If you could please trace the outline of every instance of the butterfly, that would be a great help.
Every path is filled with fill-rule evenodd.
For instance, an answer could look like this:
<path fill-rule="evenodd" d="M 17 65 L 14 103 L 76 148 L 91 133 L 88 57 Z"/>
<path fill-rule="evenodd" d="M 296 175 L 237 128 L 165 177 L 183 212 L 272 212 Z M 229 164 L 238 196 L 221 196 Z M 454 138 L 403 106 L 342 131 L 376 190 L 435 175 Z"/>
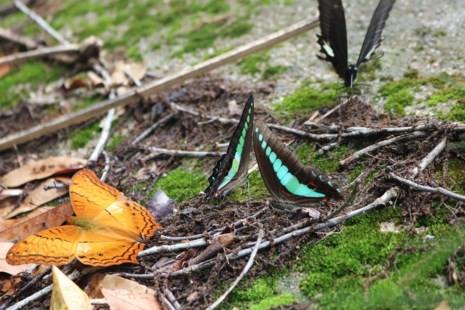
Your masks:
<path fill-rule="evenodd" d="M 210 177 L 209 178 L 209 185 L 205 192 L 207 198 L 216 197 L 227 194 L 232 189 L 243 182 L 247 174 L 248 165 L 250 160 L 250 155 L 252 140 L 252 134 L 254 111 L 254 100 L 252 95 L 250 95 L 246 103 L 240 120 L 231 138 L 226 154 L 223 154 L 216 164 Z"/>
<path fill-rule="evenodd" d="M 337 74 L 344 79 L 344 85 L 352 90 L 357 75 L 359 66 L 363 63 L 369 60 L 376 49 L 381 44 L 382 38 L 382 33 L 385 23 L 396 0 L 380 0 L 380 1 L 373 15 L 362 45 L 357 62 L 353 65 L 348 63 L 348 55 L 346 25 L 345 20 L 344 9 L 340 0 L 318 0 L 319 6 L 321 35 L 318 35 L 318 43 L 320 46 L 320 51 L 325 55 L 318 58 L 331 62 Z"/>
<path fill-rule="evenodd" d="M 342 191 L 337 183 L 333 181 L 323 172 L 316 168 L 309 165 L 303 165 L 295 154 L 285 145 L 281 143 L 273 137 L 271 132 L 262 122 L 257 122 L 254 129 L 253 138 L 253 144 L 259 170 L 267 188 L 274 200 L 273 206 L 282 209 L 288 210 L 301 207 L 307 207 L 317 202 L 332 199 L 343 199 Z"/>
<path fill-rule="evenodd" d="M 12 246 L 6 256 L 7 262 L 12 265 L 28 263 L 35 263 L 49 265 L 64 265 L 76 258 L 84 264 L 94 266 L 105 266 L 116 265 L 128 262 L 137 263 L 137 255 L 144 247 L 144 242 L 150 238 L 156 230 L 161 228 L 150 213 L 143 207 L 125 197 L 121 192 L 107 184 L 101 182 L 93 171 L 89 169 L 81 169 L 72 177 L 69 190 L 71 203 L 76 216 L 71 218 L 68 225 L 61 226 L 39 232 L 29 236 Z"/>

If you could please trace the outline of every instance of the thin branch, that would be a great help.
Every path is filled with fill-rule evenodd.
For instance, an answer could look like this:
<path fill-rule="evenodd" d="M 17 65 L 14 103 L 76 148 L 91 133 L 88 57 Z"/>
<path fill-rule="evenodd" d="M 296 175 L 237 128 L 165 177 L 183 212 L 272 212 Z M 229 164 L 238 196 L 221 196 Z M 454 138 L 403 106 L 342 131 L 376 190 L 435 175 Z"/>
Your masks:
<path fill-rule="evenodd" d="M 447 143 L 447 139 L 445 136 L 436 147 L 420 162 L 419 166 L 414 168 L 412 171 L 412 177 L 415 178 L 421 172 L 430 164 L 431 164 L 436 157 L 445 149 Z"/>
<path fill-rule="evenodd" d="M 390 177 L 400 182 L 401 183 L 406 185 L 415 190 L 424 191 L 428 192 L 441 194 L 448 197 L 462 201 L 465 201 L 465 196 L 451 191 L 441 187 L 433 187 L 422 185 L 419 184 L 409 180 L 403 178 L 393 173 L 390 173 Z"/>
<path fill-rule="evenodd" d="M 93 152 L 89 158 L 90 163 L 95 162 L 93 163 L 97 162 L 100 155 L 104 149 L 110 135 L 111 125 L 114 117 L 116 113 L 116 109 L 114 108 L 110 110 L 109 110 L 107 115 L 103 123 L 102 129 L 99 140 Z"/>
<path fill-rule="evenodd" d="M 181 306 L 174 295 L 169 289 L 165 288 L 163 288 L 163 293 L 171 303 L 174 307 L 177 310 L 181 309 Z"/>
<path fill-rule="evenodd" d="M 14 33 L 7 29 L 0 29 L 0 37 L 4 40 L 12 42 L 17 45 L 19 45 L 26 48 L 27 49 L 33 49 L 37 48 L 37 43 L 33 40 L 27 37 L 21 36 L 15 33 Z"/>
<path fill-rule="evenodd" d="M 182 112 L 207 119 L 211 121 L 216 121 L 223 124 L 235 124 L 239 123 L 239 120 L 226 118 L 219 117 L 208 115 L 204 115 L 195 111 L 181 106 L 174 103 L 170 103 L 171 107 L 176 110 Z"/>
<path fill-rule="evenodd" d="M 28 8 L 22 1 L 18 0 L 14 0 L 13 3 L 14 1 L 15 6 L 30 18 L 34 21 L 50 35 L 63 45 L 67 45 L 71 43 L 64 38 L 56 31 L 40 16 L 33 11 Z"/>
<path fill-rule="evenodd" d="M 167 299 L 168 298 L 163 295 L 165 294 L 160 293 L 159 296 L 164 305 L 166 306 L 168 310 L 176 310 L 176 309 L 172 303 Z"/>
<path fill-rule="evenodd" d="M 385 146 L 389 145 L 402 140 L 407 140 L 414 139 L 427 136 L 425 132 L 417 131 L 410 134 L 395 137 L 385 140 L 379 142 L 369 146 L 352 154 L 352 155 L 344 159 L 339 162 L 340 165 L 343 166 L 367 154 Z"/>
<path fill-rule="evenodd" d="M 175 114 L 176 113 L 170 113 L 170 114 L 161 119 L 144 131 L 137 137 L 132 141 L 132 145 L 135 145 L 144 139 L 155 131 L 158 127 L 163 125 L 170 121 L 174 118 Z"/>
<path fill-rule="evenodd" d="M 260 243 L 263 238 L 264 234 L 263 230 L 260 230 L 258 236 L 256 243 L 256 244 L 253 249 L 249 259 L 247 263 L 241 273 L 236 279 L 226 292 L 221 295 L 215 302 L 208 307 L 207 306 L 207 310 L 212 310 L 214 309 L 224 301 L 224 300 L 233 290 L 251 268 L 254 262 L 256 254 L 257 254 Z"/>
<path fill-rule="evenodd" d="M 129 104 L 142 96 L 144 97 L 167 89 L 173 86 L 227 64 L 243 58 L 251 54 L 271 47 L 284 41 L 294 37 L 318 26 L 318 18 L 313 18 L 315 19 L 302 21 L 284 29 L 239 47 L 228 52 L 183 70 L 177 73 L 152 82 L 133 90 L 131 90 L 114 100 L 109 100 L 98 103 L 85 109 L 62 116 L 48 122 L 8 136 L 0 139 L 0 151 L 19 145 L 55 131 L 83 122 L 103 114 L 112 108 Z"/>
<path fill-rule="evenodd" d="M 106 179 L 110 168 L 110 161 L 111 163 L 110 157 L 106 151 L 104 149 L 102 152 L 103 156 L 104 154 L 105 161 L 105 165 L 102 171 L 102 173 L 100 179 L 103 182 L 105 182 Z"/>
<path fill-rule="evenodd" d="M 144 158 L 143 157 L 143 161 L 147 161 L 159 156 L 164 155 L 180 157 L 192 157 L 196 158 L 211 157 L 219 157 L 223 154 L 220 152 L 194 151 L 176 150 L 154 147 L 143 147 L 143 149 L 145 149 L 151 152 L 151 154 L 150 154 Z"/>
<path fill-rule="evenodd" d="M 141 257 L 158 253 L 179 251 L 187 249 L 199 247 L 203 247 L 208 245 L 208 243 L 205 239 L 201 238 L 203 239 L 199 239 L 187 242 L 179 243 L 180 244 L 169 245 L 155 246 L 146 250 L 142 251 L 138 254 L 138 257 Z"/>
<path fill-rule="evenodd" d="M 337 110 L 339 109 L 346 104 L 351 100 L 351 97 L 337 105 L 326 113 L 320 118 L 317 121 L 316 119 L 316 123 L 318 123 L 320 122 L 333 113 Z"/>
<path fill-rule="evenodd" d="M 2 57 L 0 57 L 0 65 L 7 64 L 13 64 L 33 59 L 42 58 L 58 54 L 69 53 L 77 53 L 81 50 L 80 45 L 76 44 L 71 44 L 69 45 L 61 46 L 45 47 L 34 50 L 14 54 Z"/>
<path fill-rule="evenodd" d="M 46 287 L 37 292 L 30 296 L 21 300 L 21 301 L 6 309 L 9 310 L 18 310 L 22 309 L 28 304 L 44 296 L 53 290 L 53 285 L 50 285 Z M 74 280 L 81 274 L 79 271 L 75 270 L 74 272 L 69 275 L 68 276 L 69 279 Z"/>

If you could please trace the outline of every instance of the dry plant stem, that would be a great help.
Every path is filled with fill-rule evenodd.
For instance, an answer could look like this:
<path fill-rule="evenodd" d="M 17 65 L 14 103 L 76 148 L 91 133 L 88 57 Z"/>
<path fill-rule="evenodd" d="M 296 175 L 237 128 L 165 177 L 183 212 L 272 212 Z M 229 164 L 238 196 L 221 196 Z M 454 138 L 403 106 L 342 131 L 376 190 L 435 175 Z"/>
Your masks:
<path fill-rule="evenodd" d="M 160 293 L 159 296 L 164 305 L 168 308 L 166 309 L 172 310 L 176 310 L 176 309 L 172 303 L 164 296 L 165 295 Z"/>
<path fill-rule="evenodd" d="M 182 112 L 207 119 L 211 121 L 216 121 L 223 124 L 235 124 L 239 123 L 239 120 L 226 118 L 212 116 L 208 115 L 204 115 L 202 114 L 187 108 L 181 106 L 174 103 L 170 103 L 171 107 L 176 110 Z"/>
<path fill-rule="evenodd" d="M 224 294 L 223 294 L 212 304 L 208 307 L 207 306 L 207 310 L 212 310 L 214 309 L 224 301 L 224 300 L 233 290 L 242 279 L 245 276 L 252 266 L 255 260 L 256 255 L 262 239 L 263 239 L 264 234 L 263 230 L 260 230 L 258 236 L 256 243 L 256 244 L 253 249 L 249 259 L 243 270 L 233 283 Z"/>
<path fill-rule="evenodd" d="M 437 156 L 445 149 L 447 143 L 447 139 L 445 136 L 440 142 L 420 163 L 418 167 L 415 167 L 412 171 L 412 176 L 413 178 L 417 177 L 419 173 L 423 171 L 428 165 L 432 163 Z"/>
<path fill-rule="evenodd" d="M 13 64 L 33 59 L 42 58 L 58 54 L 67 53 L 78 53 L 80 49 L 80 46 L 76 44 L 69 44 L 71 45 L 49 47 L 45 47 L 34 50 L 24 52 L 6 56 L 0 58 L 0 65 L 7 64 Z"/>
<path fill-rule="evenodd" d="M 318 18 L 313 18 L 315 19 L 302 21 L 284 29 L 239 47 L 228 52 L 191 67 L 189 67 L 177 73 L 152 82 L 133 90 L 129 91 L 123 95 L 113 100 L 108 100 L 94 105 L 85 109 L 71 113 L 55 119 L 46 124 L 42 124 L 0 139 L 0 151 L 19 145 L 52 132 L 83 122 L 101 115 L 110 109 L 119 106 L 123 106 L 136 100 L 142 96 L 144 97 L 167 89 L 182 82 L 243 58 L 253 53 L 263 50 L 287 40 L 318 26 Z"/>
<path fill-rule="evenodd" d="M 104 149 L 110 135 L 111 125 L 114 117 L 116 113 L 116 109 L 114 108 L 110 110 L 109 110 L 107 115 L 103 122 L 102 131 L 98 142 L 93 152 L 89 158 L 89 163 L 93 163 L 97 162 L 100 155 Z"/>
<path fill-rule="evenodd" d="M 169 241 L 174 241 L 193 240 L 198 239 L 204 237 L 204 234 L 196 234 L 198 235 L 184 236 L 169 236 L 161 235 L 160 239 L 162 240 Z M 237 227 L 241 226 L 247 222 L 252 219 L 255 219 L 262 215 L 269 208 L 267 207 L 260 209 L 259 211 L 252 215 L 246 218 L 238 220 L 233 223 L 233 227 L 237 228 Z M 210 235 L 212 235 L 223 232 L 227 228 L 228 227 L 224 226 L 216 229 L 207 233 Z"/>
<path fill-rule="evenodd" d="M 165 288 L 163 288 L 163 293 L 171 303 L 174 307 L 177 310 L 181 309 L 181 306 L 177 300 L 174 295 L 169 289 Z"/>
<path fill-rule="evenodd" d="M 175 114 L 176 113 L 170 113 L 170 114 L 164 117 L 151 126 L 143 132 L 137 137 L 133 140 L 132 145 L 135 145 L 144 139 L 155 131 L 158 127 L 163 125 L 170 121 L 174 118 Z"/>
<path fill-rule="evenodd" d="M 361 157 L 382 147 L 392 144 L 401 140 L 407 140 L 414 139 L 427 136 L 426 135 L 426 133 L 421 131 L 417 131 L 419 132 L 414 132 L 411 134 L 404 135 L 395 137 L 385 140 L 379 142 L 369 146 L 352 154 L 352 155 L 344 159 L 339 162 L 340 165 L 343 166 Z"/>
<path fill-rule="evenodd" d="M 141 257 L 154 254 L 165 252 L 171 252 L 183 250 L 191 248 L 202 247 L 207 246 L 208 242 L 204 239 L 199 239 L 191 241 L 172 245 L 168 245 L 156 246 L 140 252 L 137 257 Z"/>
<path fill-rule="evenodd" d="M 0 27 L 0 38 L 7 41 L 13 42 L 13 43 L 24 47 L 27 49 L 34 49 L 37 47 L 37 43 L 33 40 L 27 37 L 24 37 L 14 33 L 7 29 L 1 29 Z"/>
<path fill-rule="evenodd" d="M 276 245 L 285 241 L 293 237 L 301 236 L 311 232 L 334 226 L 350 218 L 366 212 L 380 205 L 384 205 L 398 196 L 399 189 L 397 187 L 393 187 L 388 190 L 380 197 L 368 205 L 348 213 L 311 226 L 296 230 L 274 239 L 272 242 L 268 241 L 261 242 L 258 247 L 259 250 L 267 248 L 272 244 Z M 205 269 L 214 265 L 214 262 L 209 261 L 203 263 L 185 268 L 168 274 L 164 274 L 164 276 L 172 277 L 189 274 L 193 272 Z M 227 254 L 225 258 L 229 261 L 248 255 L 252 252 L 252 248 L 247 248 L 235 253 Z M 153 279 L 153 275 L 148 275 L 148 279 Z"/>
<path fill-rule="evenodd" d="M 101 181 L 104 182 L 105 182 L 106 179 L 110 168 L 110 162 L 111 162 L 109 154 L 104 150 L 102 152 L 103 156 L 104 154 L 105 161 L 105 165 L 103 171 L 102 169 L 102 174 L 100 178 Z"/>
<path fill-rule="evenodd" d="M 22 1 L 18 0 L 14 0 L 13 3 L 14 1 L 15 6 L 30 18 L 34 21 L 50 35 L 63 45 L 67 45 L 71 43 L 65 39 L 56 31 L 40 16 L 33 11 L 28 8 Z"/>
<path fill-rule="evenodd" d="M 169 149 L 154 147 L 146 147 L 142 148 L 145 149 L 153 153 L 149 155 L 144 158 L 143 161 L 147 161 L 159 156 L 164 155 L 179 157 L 192 157 L 196 158 L 211 157 L 219 157 L 223 154 L 220 152 L 213 152 L 199 151 L 195 151 L 173 150 Z"/>
<path fill-rule="evenodd" d="M 433 187 L 422 185 L 419 184 L 409 180 L 403 178 L 393 173 L 390 173 L 390 177 L 400 182 L 401 183 L 406 185 L 415 190 L 424 191 L 428 192 L 441 194 L 450 198 L 456 199 L 461 201 L 465 201 L 465 196 L 448 190 L 444 188 L 440 187 Z"/>
<path fill-rule="evenodd" d="M 8 310 L 19 310 L 26 306 L 28 304 L 44 296 L 50 292 L 52 291 L 53 285 L 49 285 L 39 291 L 15 304 L 7 309 Z M 68 276 L 69 279 L 74 280 L 81 274 L 79 271 L 75 270 L 74 272 L 69 275 Z"/>
<path fill-rule="evenodd" d="M 340 108 L 349 102 L 351 98 L 349 98 L 347 99 L 336 106 L 323 115 L 323 116 L 314 122 L 318 123 L 320 122 Z"/>

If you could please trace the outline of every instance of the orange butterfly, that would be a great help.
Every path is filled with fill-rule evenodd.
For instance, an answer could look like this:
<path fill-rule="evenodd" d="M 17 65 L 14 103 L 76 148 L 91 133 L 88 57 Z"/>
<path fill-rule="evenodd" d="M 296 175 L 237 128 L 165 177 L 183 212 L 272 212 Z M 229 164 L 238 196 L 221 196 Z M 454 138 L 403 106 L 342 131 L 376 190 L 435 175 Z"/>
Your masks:
<path fill-rule="evenodd" d="M 95 266 L 105 266 L 116 265 L 128 262 L 137 263 L 137 255 L 144 248 L 144 244 L 160 226 L 146 209 L 140 205 L 128 199 L 116 189 L 100 181 L 94 172 L 88 169 L 82 169 L 73 176 L 70 186 L 70 200 L 76 216 L 67 221 L 71 224 L 42 231 L 28 237 L 14 245 L 7 254 L 6 259 L 9 264 L 14 265 L 29 263 L 37 263 L 49 265 L 64 265 L 76 258 L 84 264 Z"/>

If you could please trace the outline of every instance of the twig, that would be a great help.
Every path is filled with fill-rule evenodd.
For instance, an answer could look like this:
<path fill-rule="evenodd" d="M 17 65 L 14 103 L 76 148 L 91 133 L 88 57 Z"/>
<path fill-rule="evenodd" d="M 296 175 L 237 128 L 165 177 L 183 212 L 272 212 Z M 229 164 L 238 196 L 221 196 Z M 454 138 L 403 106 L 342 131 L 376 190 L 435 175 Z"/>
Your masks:
<path fill-rule="evenodd" d="M 379 142 L 369 146 L 352 154 L 352 155 L 340 161 L 339 164 L 342 166 L 359 158 L 382 147 L 389 145 L 401 140 L 408 140 L 422 137 L 426 136 L 426 133 L 421 131 L 417 131 L 410 134 L 395 137 L 385 140 Z"/>
<path fill-rule="evenodd" d="M 190 240 L 202 238 L 205 234 L 196 234 L 198 235 L 184 236 L 169 236 L 161 235 L 160 239 L 162 240 L 173 241 L 177 241 Z M 261 209 L 254 214 L 243 219 L 238 220 L 233 223 L 233 227 L 237 228 L 241 226 L 251 219 L 255 219 L 262 215 L 265 211 L 269 209 L 270 208 L 266 207 Z M 227 227 L 223 226 L 207 233 L 211 235 L 223 232 Z"/>
<path fill-rule="evenodd" d="M 413 189 L 421 191 L 425 191 L 428 192 L 441 194 L 451 198 L 456 199 L 461 201 L 465 201 L 465 196 L 448 190 L 444 188 L 440 187 L 433 187 L 422 185 L 419 184 L 409 180 L 403 178 L 393 173 L 390 173 L 390 177 L 400 182 L 401 183 L 406 185 Z"/>
<path fill-rule="evenodd" d="M 7 64 L 7 63 L 12 64 L 22 62 L 29 60 L 38 58 L 42 58 L 58 54 L 69 53 L 78 53 L 80 50 L 80 45 L 76 44 L 72 44 L 68 45 L 61 46 L 45 47 L 38 49 L 15 54 L 2 57 L 0 57 L 0 65 Z"/>
<path fill-rule="evenodd" d="M 21 300 L 21 301 L 6 309 L 9 310 L 18 310 L 22 309 L 28 304 L 44 296 L 53 290 L 53 285 L 50 285 L 46 287 L 37 292 L 30 296 Z M 69 275 L 68 276 L 69 279 L 74 280 L 80 275 L 79 271 L 75 270 L 74 272 Z"/>
<path fill-rule="evenodd" d="M 24 37 L 10 31 L 11 30 L 5 29 L 0 29 L 0 38 L 9 41 L 26 48 L 27 49 L 33 49 L 37 48 L 37 43 L 33 40 L 27 37 Z"/>
<path fill-rule="evenodd" d="M 101 174 L 100 180 L 103 182 L 105 182 L 106 179 L 110 168 L 110 161 L 111 163 L 110 157 L 108 154 L 104 149 L 102 152 L 103 156 L 104 154 L 105 161 L 105 165 L 102 171 L 102 176 Z"/>
<path fill-rule="evenodd" d="M 177 310 L 181 309 L 181 306 L 177 300 L 174 295 L 169 289 L 165 288 L 163 288 L 163 293 L 171 303 L 174 307 Z"/>
<path fill-rule="evenodd" d="M 133 90 L 131 90 L 114 100 L 108 100 L 94 105 L 82 110 L 71 113 L 55 119 L 46 124 L 42 124 L 0 139 L 0 151 L 19 145 L 55 131 L 76 124 L 83 122 L 103 114 L 112 108 L 126 105 L 143 96 L 148 96 L 167 89 L 182 82 L 243 58 L 253 53 L 266 49 L 298 35 L 302 33 L 318 26 L 318 18 L 313 18 L 315 19 L 302 21 L 284 29 L 254 41 L 223 54 L 191 67 L 189 67 L 177 73 L 152 82 Z"/>
<path fill-rule="evenodd" d="M 93 152 L 89 158 L 89 163 L 93 163 L 97 162 L 100 155 L 104 149 L 105 145 L 106 144 L 110 134 L 111 126 L 114 117 L 116 113 L 116 109 L 114 108 L 110 110 L 109 110 L 107 115 L 103 123 L 102 129 L 99 140 Z"/>
<path fill-rule="evenodd" d="M 419 165 L 412 170 L 412 177 L 415 178 L 421 172 L 445 149 L 447 143 L 447 139 L 445 136 L 436 147 L 421 161 Z"/>
<path fill-rule="evenodd" d="M 196 158 L 211 157 L 219 157 L 223 154 L 220 152 L 194 151 L 174 150 L 172 150 L 163 148 L 153 147 L 143 147 L 143 149 L 145 149 L 153 153 L 143 158 L 143 161 L 147 161 L 152 159 L 161 155 L 164 155 L 180 157 L 192 157 Z"/>
<path fill-rule="evenodd" d="M 65 39 L 56 31 L 40 16 L 33 11 L 28 8 L 22 1 L 18 0 L 17 0 L 12 1 L 14 2 L 15 6 L 30 18 L 33 20 L 50 35 L 63 45 L 67 45 L 71 43 Z"/>
<path fill-rule="evenodd" d="M 170 113 L 170 114 L 161 119 L 154 124 L 143 132 L 137 137 L 133 140 L 132 145 L 135 145 L 144 139 L 155 131 L 158 127 L 163 125 L 170 121 L 174 118 L 175 114 L 176 113 Z"/>
<path fill-rule="evenodd" d="M 320 122 L 327 117 L 346 104 L 351 100 L 351 97 L 349 97 L 349 98 L 340 103 L 330 110 L 317 120 L 316 119 L 316 123 L 318 123 Z"/>
<path fill-rule="evenodd" d="M 201 238 L 203 239 L 199 239 L 187 242 L 171 245 L 169 245 L 155 246 L 149 249 L 142 251 L 138 254 L 138 257 L 141 257 L 158 253 L 178 251 L 188 249 L 190 248 L 203 247 L 208 245 L 208 243 L 205 239 Z"/>
<path fill-rule="evenodd" d="M 236 279 L 226 292 L 219 297 L 215 302 L 208 307 L 207 306 L 207 310 L 211 310 L 215 309 L 218 305 L 222 303 L 224 300 L 233 290 L 251 268 L 254 262 L 256 254 L 257 254 L 261 241 L 263 238 L 264 234 L 263 230 L 260 230 L 258 236 L 256 243 L 256 244 L 253 249 L 249 259 L 247 263 L 241 273 Z"/>
<path fill-rule="evenodd" d="M 176 309 L 172 303 L 163 295 L 165 294 L 160 293 L 159 296 L 164 305 L 168 308 L 166 309 L 172 310 L 176 310 Z"/>
<path fill-rule="evenodd" d="M 219 117 L 207 115 L 202 114 L 187 108 L 181 106 L 174 103 L 170 103 L 171 107 L 176 110 L 182 112 L 196 116 L 204 118 L 206 118 L 212 121 L 216 121 L 223 124 L 235 124 L 239 123 L 239 120 L 226 118 Z"/>

